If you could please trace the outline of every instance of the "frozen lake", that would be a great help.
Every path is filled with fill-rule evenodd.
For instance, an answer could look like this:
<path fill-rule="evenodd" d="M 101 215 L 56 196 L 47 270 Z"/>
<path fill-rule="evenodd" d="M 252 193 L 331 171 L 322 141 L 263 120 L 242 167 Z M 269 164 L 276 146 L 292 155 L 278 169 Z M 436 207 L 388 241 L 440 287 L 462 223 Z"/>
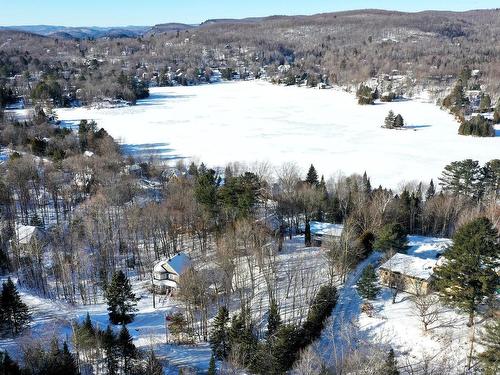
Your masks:
<path fill-rule="evenodd" d="M 452 161 L 470 158 L 483 162 L 500 157 L 500 127 L 495 138 L 475 138 L 457 135 L 458 124 L 451 115 L 432 104 L 412 100 L 368 106 L 358 105 L 354 96 L 339 90 L 323 90 L 277 86 L 257 81 L 248 81 L 186 87 L 152 88 L 150 98 L 139 102 L 136 106 L 111 109 L 93 109 L 79 108 L 58 110 L 59 120 L 76 122 L 82 119 L 93 119 L 124 145 L 124 150 L 135 157 L 153 153 L 164 158 L 195 158 L 211 166 L 222 166 L 231 161 L 253 162 L 266 161 L 276 166 L 284 162 L 295 162 L 305 170 L 312 162 L 325 178 L 340 171 L 345 174 L 367 172 L 374 185 L 381 184 L 396 188 L 401 181 L 437 179 L 445 165 Z M 408 126 L 407 130 L 390 130 L 381 128 L 385 117 L 390 109 L 403 116 Z"/>

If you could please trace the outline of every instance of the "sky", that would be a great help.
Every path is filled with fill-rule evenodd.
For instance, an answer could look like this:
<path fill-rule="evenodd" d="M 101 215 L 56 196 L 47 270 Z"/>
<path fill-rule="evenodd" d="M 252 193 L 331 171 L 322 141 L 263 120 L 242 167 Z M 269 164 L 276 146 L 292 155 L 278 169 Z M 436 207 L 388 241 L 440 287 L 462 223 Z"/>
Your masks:
<path fill-rule="evenodd" d="M 402 0 L 254 0 L 247 1 L 239 0 L 98 0 L 69 1 L 65 0 L 24 0 L 20 1 L 10 0 L 0 0 L 0 26 L 23 25 L 94 26 L 117 26 L 134 25 L 147 26 L 161 23 L 176 22 L 196 24 L 212 18 L 238 18 L 274 15 L 304 15 L 353 9 L 375 8 L 405 11 L 438 10 L 451 10 L 458 11 L 500 7 L 500 0 L 420 0 L 416 1 Z"/>

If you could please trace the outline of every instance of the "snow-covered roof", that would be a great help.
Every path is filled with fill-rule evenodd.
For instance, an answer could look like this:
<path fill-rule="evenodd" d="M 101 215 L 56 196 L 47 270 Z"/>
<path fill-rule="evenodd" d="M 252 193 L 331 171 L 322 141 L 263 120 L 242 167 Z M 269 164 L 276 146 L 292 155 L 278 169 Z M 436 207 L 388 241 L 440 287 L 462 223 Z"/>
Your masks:
<path fill-rule="evenodd" d="M 323 235 L 329 236 L 340 237 L 344 227 L 342 224 L 336 224 L 323 222 L 311 221 L 310 226 L 311 234 L 321 236 L 325 236 Z"/>
<path fill-rule="evenodd" d="M 157 272 L 161 273 L 168 272 L 174 272 L 179 275 L 183 274 L 191 265 L 192 263 L 191 259 L 184 253 L 179 253 L 168 260 L 164 260 L 156 263 L 153 269 L 153 272 Z"/>
<path fill-rule="evenodd" d="M 398 253 L 396 253 L 393 257 L 384 263 L 380 268 L 393 272 L 395 272 L 412 277 L 424 280 L 428 280 L 433 274 L 433 269 L 437 262 L 437 259 L 424 259 L 414 256 Z"/>
<path fill-rule="evenodd" d="M 16 224 L 15 233 L 16 231 L 16 236 L 18 243 L 23 245 L 27 244 L 31 241 L 34 236 L 37 236 L 39 230 L 36 226 L 20 225 Z"/>

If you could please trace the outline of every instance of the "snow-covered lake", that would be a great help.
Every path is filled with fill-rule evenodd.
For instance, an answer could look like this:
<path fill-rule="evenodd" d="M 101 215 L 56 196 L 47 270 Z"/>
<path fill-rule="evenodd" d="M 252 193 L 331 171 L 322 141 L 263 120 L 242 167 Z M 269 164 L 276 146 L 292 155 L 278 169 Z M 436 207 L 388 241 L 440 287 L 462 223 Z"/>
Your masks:
<path fill-rule="evenodd" d="M 372 184 L 396 187 L 403 181 L 436 179 L 448 162 L 470 158 L 483 162 L 500 157 L 500 127 L 495 138 L 478 138 L 458 136 L 458 124 L 451 115 L 432 104 L 413 100 L 367 106 L 358 105 L 354 96 L 339 90 L 323 90 L 278 86 L 258 81 L 248 81 L 186 87 L 151 88 L 151 97 L 132 107 L 109 109 L 60 109 L 57 114 L 62 121 L 76 121 L 83 119 L 94 119 L 114 137 L 123 143 L 125 151 L 135 156 L 143 156 L 151 152 L 165 158 L 194 158 L 212 166 L 223 166 L 231 161 L 253 162 L 266 161 L 276 166 L 286 162 L 295 162 L 305 170 L 312 163 L 327 177 L 340 171 L 345 174 L 367 172 L 372 178 Z M 390 109 L 403 116 L 408 126 L 406 130 L 389 130 L 381 128 L 385 117 Z"/>

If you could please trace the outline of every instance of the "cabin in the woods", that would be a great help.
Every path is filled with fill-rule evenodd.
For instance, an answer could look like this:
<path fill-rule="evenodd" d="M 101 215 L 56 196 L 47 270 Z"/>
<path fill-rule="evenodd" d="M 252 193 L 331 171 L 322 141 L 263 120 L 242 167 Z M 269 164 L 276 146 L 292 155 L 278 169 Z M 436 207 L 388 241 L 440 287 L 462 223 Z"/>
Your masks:
<path fill-rule="evenodd" d="M 17 224 L 16 223 L 15 228 L 14 238 L 12 240 L 12 244 L 14 248 L 19 256 L 29 256 L 32 252 L 37 250 L 36 247 L 39 250 L 43 248 L 44 232 L 37 226 Z"/>
<path fill-rule="evenodd" d="M 344 227 L 342 224 L 337 224 L 322 222 L 314 221 L 310 221 L 311 238 L 314 246 L 321 246 L 323 242 L 332 240 L 339 239 L 342 234 Z"/>
<path fill-rule="evenodd" d="M 163 260 L 156 263 L 153 268 L 153 285 L 160 293 L 169 293 L 178 289 L 180 277 L 189 269 L 192 267 L 192 260 L 184 253 L 179 253 L 167 260 Z"/>
<path fill-rule="evenodd" d="M 405 292 L 413 294 L 428 294 L 431 290 L 431 284 L 435 267 L 438 263 L 438 259 L 425 259 L 415 256 L 397 253 L 392 257 L 379 267 L 379 271 L 381 283 L 386 286 L 398 289 Z"/>

